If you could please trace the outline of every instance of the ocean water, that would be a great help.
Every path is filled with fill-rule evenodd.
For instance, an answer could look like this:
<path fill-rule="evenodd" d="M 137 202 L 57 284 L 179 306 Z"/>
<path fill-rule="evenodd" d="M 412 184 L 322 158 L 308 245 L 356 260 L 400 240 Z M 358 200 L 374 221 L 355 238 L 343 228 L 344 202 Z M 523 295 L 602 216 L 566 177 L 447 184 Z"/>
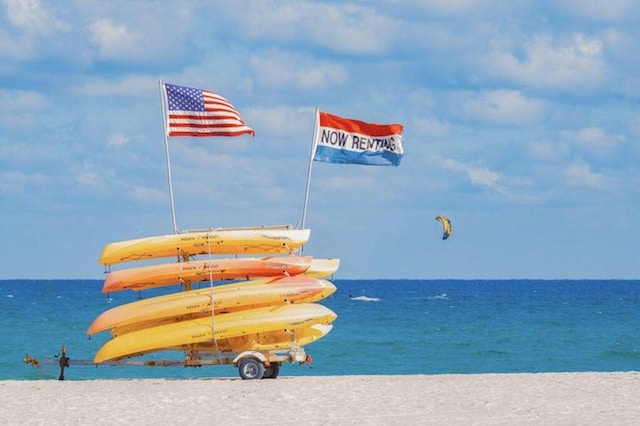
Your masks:
<path fill-rule="evenodd" d="M 338 314 L 333 330 L 325 338 L 305 347 L 313 359 L 311 366 L 284 364 L 280 375 L 296 376 L 305 375 L 499 373 L 527 372 L 640 371 L 640 280 L 332 280 L 339 290 L 332 296 L 320 302 Z M 150 367 L 74 365 L 77 360 L 90 360 L 109 336 L 106 331 L 89 339 L 84 332 L 95 317 L 111 307 L 136 300 L 140 296 L 134 292 L 121 292 L 106 296 L 101 293 L 102 282 L 97 280 L 0 280 L 0 337 L 3 349 L 0 353 L 0 380 L 58 379 L 59 369 L 54 363 L 61 347 L 65 345 L 73 364 L 64 372 L 67 380 L 140 378 L 182 378 L 237 377 L 237 370 L 231 365 L 198 367 Z M 23 363 L 25 353 L 45 363 L 39 368 Z M 180 360 L 182 352 L 163 352 L 154 358 Z M 161 292 L 146 291 L 141 296 L 150 297 Z"/>

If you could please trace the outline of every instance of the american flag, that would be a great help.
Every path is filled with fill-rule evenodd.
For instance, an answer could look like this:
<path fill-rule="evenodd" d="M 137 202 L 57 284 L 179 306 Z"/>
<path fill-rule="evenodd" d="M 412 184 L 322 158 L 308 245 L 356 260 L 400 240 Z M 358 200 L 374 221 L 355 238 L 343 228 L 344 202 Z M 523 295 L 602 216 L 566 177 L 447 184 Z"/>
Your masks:
<path fill-rule="evenodd" d="M 164 83 L 166 93 L 167 107 L 168 136 L 194 136 L 198 137 L 221 136 L 239 136 L 243 134 L 250 134 L 255 136 L 254 130 L 246 125 L 232 104 L 226 99 L 209 91 Z"/>

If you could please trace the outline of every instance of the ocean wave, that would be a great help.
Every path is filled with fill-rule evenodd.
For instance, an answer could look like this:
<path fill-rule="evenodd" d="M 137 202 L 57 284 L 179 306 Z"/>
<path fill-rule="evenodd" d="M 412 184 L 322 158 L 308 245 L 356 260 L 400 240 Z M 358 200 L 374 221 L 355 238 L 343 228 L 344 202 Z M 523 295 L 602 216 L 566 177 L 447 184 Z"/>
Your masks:
<path fill-rule="evenodd" d="M 448 300 L 449 298 L 447 294 L 446 293 L 442 293 L 434 296 L 430 296 L 426 299 L 431 300 Z"/>
<path fill-rule="evenodd" d="M 379 302 L 380 300 L 379 298 L 363 296 L 350 296 L 351 301 L 352 300 L 370 302 Z"/>

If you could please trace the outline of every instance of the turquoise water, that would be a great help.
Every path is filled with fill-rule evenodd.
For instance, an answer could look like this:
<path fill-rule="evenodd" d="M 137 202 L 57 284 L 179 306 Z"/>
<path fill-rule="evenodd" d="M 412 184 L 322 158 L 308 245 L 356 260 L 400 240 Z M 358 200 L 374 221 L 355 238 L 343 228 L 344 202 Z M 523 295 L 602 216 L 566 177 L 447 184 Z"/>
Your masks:
<path fill-rule="evenodd" d="M 640 364 L 640 281 L 604 280 L 548 281 L 530 280 L 333 280 L 338 290 L 333 296 L 320 302 L 339 314 L 331 334 L 306 348 L 313 358 L 312 366 L 284 365 L 280 375 L 413 374 L 595 371 L 639 371 Z M 56 365 L 44 365 L 38 369 L 22 362 L 25 353 L 40 359 L 54 361 L 61 345 L 65 345 L 72 360 L 92 359 L 97 350 L 109 338 L 108 333 L 101 333 L 89 340 L 85 334 L 86 329 L 96 316 L 111 307 L 138 299 L 135 292 L 116 292 L 108 298 L 100 292 L 102 282 L 95 280 L 0 280 L 0 337 L 4 349 L 0 355 L 0 380 L 56 379 L 60 370 Z M 195 368 L 173 367 L 91 366 L 72 365 L 65 373 L 67 379 L 237 377 L 237 370 L 229 365 Z M 165 352 L 155 358 L 181 359 L 181 352 Z M 146 298 L 161 293 L 148 291 L 141 295 Z"/>

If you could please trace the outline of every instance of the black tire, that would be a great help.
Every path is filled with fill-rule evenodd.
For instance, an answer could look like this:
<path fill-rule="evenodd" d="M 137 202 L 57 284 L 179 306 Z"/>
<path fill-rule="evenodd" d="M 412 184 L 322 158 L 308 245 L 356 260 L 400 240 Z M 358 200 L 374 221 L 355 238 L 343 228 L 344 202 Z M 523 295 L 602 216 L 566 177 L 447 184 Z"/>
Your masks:
<path fill-rule="evenodd" d="M 242 379 L 247 380 L 262 379 L 264 375 L 265 371 L 264 365 L 258 360 L 254 358 L 245 358 L 238 364 L 239 374 Z"/>
<path fill-rule="evenodd" d="M 270 366 L 265 367 L 263 378 L 268 379 L 274 379 L 278 376 L 280 367 L 279 364 L 272 363 L 274 364 L 270 364 Z"/>

